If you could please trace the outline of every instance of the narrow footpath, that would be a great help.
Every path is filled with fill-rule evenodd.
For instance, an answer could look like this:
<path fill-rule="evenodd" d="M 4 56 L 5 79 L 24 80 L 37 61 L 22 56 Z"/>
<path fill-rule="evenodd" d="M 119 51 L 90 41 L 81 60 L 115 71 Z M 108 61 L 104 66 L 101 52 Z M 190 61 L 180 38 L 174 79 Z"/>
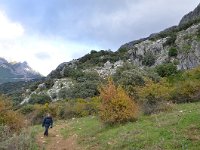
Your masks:
<path fill-rule="evenodd" d="M 43 132 L 38 134 L 36 138 L 39 146 L 40 150 L 78 150 L 77 140 L 77 136 L 75 135 L 70 136 L 66 138 L 63 137 L 61 133 L 61 130 L 67 128 L 68 125 L 67 124 L 65 121 L 61 121 L 56 123 L 55 124 L 52 129 L 51 127 L 49 130 L 49 135 L 48 137 L 44 137 Z"/>

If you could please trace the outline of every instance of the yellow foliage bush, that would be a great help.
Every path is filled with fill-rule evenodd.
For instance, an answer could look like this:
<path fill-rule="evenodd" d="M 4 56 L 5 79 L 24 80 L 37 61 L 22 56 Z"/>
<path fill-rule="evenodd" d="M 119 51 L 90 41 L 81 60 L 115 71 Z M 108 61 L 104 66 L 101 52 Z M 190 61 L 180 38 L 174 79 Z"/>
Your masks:
<path fill-rule="evenodd" d="M 171 110 L 172 106 L 171 102 L 170 101 L 171 97 L 171 93 L 174 89 L 174 87 L 164 78 L 159 82 L 154 82 L 151 80 L 146 80 L 145 85 L 146 86 L 137 87 L 136 89 L 139 99 L 140 104 L 144 113 L 145 114 L 149 114 L 156 113 L 162 111 Z"/>
<path fill-rule="evenodd" d="M 132 121 L 136 119 L 138 114 L 138 107 L 136 103 L 132 100 L 130 98 L 126 93 L 121 86 L 116 87 L 113 82 L 112 79 L 109 79 L 107 85 L 101 86 L 100 90 L 99 88 L 100 94 L 101 102 L 99 114 L 101 119 L 103 123 L 108 124 L 114 124 L 121 123 L 129 121 Z"/>
<path fill-rule="evenodd" d="M 200 80 L 199 80 L 193 79 L 195 80 L 188 80 L 180 82 L 178 83 L 180 84 L 176 84 L 174 89 L 171 94 L 171 97 L 172 101 L 177 103 L 190 102 L 199 101 L 200 95 Z"/>
<path fill-rule="evenodd" d="M 145 85 L 146 86 L 137 87 L 136 90 L 137 88 L 137 93 L 140 99 L 140 100 L 145 101 L 147 101 L 149 97 L 153 97 L 156 100 L 168 100 L 170 97 L 171 92 L 173 91 L 173 87 L 164 79 L 163 79 L 159 82 L 155 83 L 154 81 L 150 80 L 146 80 Z"/>
<path fill-rule="evenodd" d="M 3 96 L 0 96 L 0 124 L 6 126 L 8 126 L 11 131 L 18 131 L 22 128 L 23 128 L 25 124 L 23 116 L 19 113 L 12 110 L 13 108 L 11 101 L 7 98 Z"/>
<path fill-rule="evenodd" d="M 195 68 L 176 75 L 167 78 L 163 78 L 158 82 L 154 82 L 151 80 L 146 80 L 145 85 L 145 86 L 136 87 L 137 94 L 139 99 L 139 102 L 142 103 L 144 114 L 149 114 L 161 111 L 170 109 L 172 105 L 171 104 L 170 102 L 176 103 L 180 103 L 191 102 L 199 101 L 200 97 L 200 67 Z"/>

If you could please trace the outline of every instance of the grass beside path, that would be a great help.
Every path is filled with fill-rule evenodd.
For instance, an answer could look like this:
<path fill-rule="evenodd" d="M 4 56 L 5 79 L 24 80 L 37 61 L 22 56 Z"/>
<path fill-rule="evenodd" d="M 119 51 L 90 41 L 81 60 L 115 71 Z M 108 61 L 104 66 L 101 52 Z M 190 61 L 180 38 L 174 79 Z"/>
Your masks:
<path fill-rule="evenodd" d="M 137 122 L 129 123 L 112 127 L 105 127 L 100 123 L 96 117 L 89 117 L 69 120 L 66 127 L 61 129 L 60 132 L 65 138 L 67 138 L 73 135 L 77 136 L 78 144 L 85 149 L 105 150 L 108 149 L 122 150 L 135 149 L 153 150 L 162 149 L 179 149 L 181 150 L 186 149 L 199 150 L 200 148 L 200 103 L 193 103 L 189 104 L 185 104 L 175 105 L 175 109 L 170 112 L 164 112 L 157 114 L 149 116 L 141 116 Z"/>

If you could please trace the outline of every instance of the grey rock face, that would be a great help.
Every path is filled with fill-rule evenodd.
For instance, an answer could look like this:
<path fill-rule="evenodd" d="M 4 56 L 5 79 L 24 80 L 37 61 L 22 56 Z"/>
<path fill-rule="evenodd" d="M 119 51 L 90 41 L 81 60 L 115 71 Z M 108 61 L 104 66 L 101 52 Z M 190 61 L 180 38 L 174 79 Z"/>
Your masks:
<path fill-rule="evenodd" d="M 52 88 L 47 91 L 47 94 L 51 97 L 52 101 L 56 101 L 60 99 L 62 98 L 59 96 L 59 92 L 63 89 L 67 90 L 71 88 L 69 87 L 73 85 L 73 83 L 70 79 L 64 78 L 62 79 L 56 79 Z"/>
<path fill-rule="evenodd" d="M 28 88 L 26 91 L 26 95 L 24 99 L 21 103 L 21 105 L 25 103 L 28 103 L 30 99 L 33 94 L 43 94 L 48 95 L 51 99 L 53 101 L 61 100 L 62 99 L 59 94 L 59 92 L 63 89 L 67 90 L 70 89 L 71 86 L 73 86 L 73 83 L 71 79 L 65 78 L 61 78 L 63 79 L 56 79 L 54 80 L 54 84 L 50 89 L 46 89 L 45 83 L 39 84 L 37 89 L 34 91 L 30 93 L 30 91 Z"/>
<path fill-rule="evenodd" d="M 178 54 L 177 58 L 179 61 L 178 69 L 190 69 L 198 66 L 199 64 L 200 66 L 200 41 L 197 36 L 199 34 L 197 33 L 200 27 L 200 24 L 192 26 L 186 30 L 184 30 L 178 33 L 177 37 L 176 42 L 175 42 L 178 48 Z"/>
<path fill-rule="evenodd" d="M 181 20 L 179 24 L 180 25 L 182 25 L 195 20 L 198 19 L 200 19 L 200 4 L 193 10 L 195 11 L 192 11 L 184 16 Z"/>
<path fill-rule="evenodd" d="M 77 65 L 75 64 L 79 61 L 75 59 L 76 60 L 73 60 L 69 62 L 65 62 L 61 64 L 46 77 L 49 78 L 54 78 L 59 76 L 60 78 L 64 77 L 64 72 L 66 67 L 75 68 L 76 68 Z"/>
<path fill-rule="evenodd" d="M 155 58 L 155 62 L 154 66 L 167 62 L 171 61 L 172 62 L 177 61 L 178 63 L 177 67 L 182 70 L 183 69 L 190 69 L 196 67 L 200 64 L 200 37 L 199 39 L 200 24 L 190 26 L 187 30 L 183 30 L 177 33 L 176 34 L 177 37 L 174 45 L 178 51 L 178 55 L 176 58 L 172 58 L 168 56 L 168 53 L 171 46 L 165 44 L 167 40 L 169 37 L 159 39 L 155 41 L 150 40 L 148 39 L 132 46 L 133 47 L 129 47 L 128 56 L 131 62 L 136 65 L 141 67 L 143 66 L 142 62 L 147 53 L 151 53 Z"/>
<path fill-rule="evenodd" d="M 147 40 L 149 38 L 141 38 L 143 39 L 133 41 L 125 44 L 120 47 L 121 48 L 131 49 L 133 46 L 137 44 L 142 42 L 143 41 Z"/>
<path fill-rule="evenodd" d="M 45 83 L 41 83 L 43 84 L 39 84 L 38 87 L 39 90 L 45 90 L 46 88 L 46 87 Z"/>
<path fill-rule="evenodd" d="M 121 66 L 123 66 L 124 62 L 121 60 L 118 61 L 114 63 L 110 63 L 108 60 L 104 65 L 104 67 L 98 67 L 94 68 L 95 72 L 96 70 L 97 72 L 98 73 L 100 77 L 105 78 L 109 76 L 114 74 L 115 73 L 116 73 L 117 68 Z"/>
<path fill-rule="evenodd" d="M 168 55 L 167 50 L 168 49 L 163 47 L 165 46 L 163 46 L 167 39 L 168 38 L 164 38 L 156 41 L 147 40 L 135 45 L 128 51 L 128 55 L 132 63 L 137 66 L 141 66 L 143 65 L 142 62 L 143 59 L 147 53 L 151 53 L 155 58 L 155 65 L 163 63 L 165 61 L 166 61 Z"/>

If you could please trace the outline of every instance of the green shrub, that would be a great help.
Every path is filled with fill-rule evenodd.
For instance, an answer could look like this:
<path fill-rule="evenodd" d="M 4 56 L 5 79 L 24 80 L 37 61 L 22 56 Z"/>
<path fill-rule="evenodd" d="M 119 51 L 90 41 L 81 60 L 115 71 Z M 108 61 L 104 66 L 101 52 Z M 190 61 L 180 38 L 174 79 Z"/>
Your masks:
<path fill-rule="evenodd" d="M 173 89 L 169 83 L 165 80 L 164 79 L 159 82 L 153 82 L 152 80 L 148 80 L 145 82 L 145 86 L 137 87 L 137 92 L 139 99 L 139 101 L 142 106 L 144 114 L 149 114 L 156 113 L 161 111 L 168 110 L 171 108 L 171 105 L 168 105 L 170 98 L 171 91 L 173 90 Z"/>
<path fill-rule="evenodd" d="M 70 77 L 76 80 L 77 78 L 83 76 L 83 74 L 84 74 L 82 70 L 76 68 L 66 67 L 65 66 L 64 73 L 64 77 Z"/>
<path fill-rule="evenodd" d="M 84 99 L 78 99 L 70 100 L 66 102 L 64 102 L 60 105 L 57 113 L 59 118 L 62 119 L 68 119 L 76 117 L 82 117 L 90 115 L 97 115 L 99 109 L 100 99 L 97 97 L 92 97 L 94 98 Z"/>
<path fill-rule="evenodd" d="M 169 50 L 168 55 L 170 57 L 176 57 L 178 54 L 178 52 L 176 48 L 175 47 L 171 47 Z"/>
<path fill-rule="evenodd" d="M 59 91 L 58 96 L 58 98 L 61 99 L 65 99 L 70 97 L 71 93 L 70 94 L 71 90 L 72 89 L 63 88 Z M 56 94 L 55 97 L 57 97 Z M 71 88 L 73 88 L 72 86 Z"/>
<path fill-rule="evenodd" d="M 193 80 L 190 79 L 185 81 L 180 81 L 174 85 L 174 89 L 171 94 L 171 98 L 173 102 L 178 103 L 183 103 L 194 102 L 199 101 L 200 97 L 200 80 L 195 80 L 197 79 Z"/>
<path fill-rule="evenodd" d="M 88 116 L 89 115 L 89 111 L 87 109 L 87 102 L 83 100 L 79 99 L 74 106 L 74 108 L 75 116 L 82 117 Z"/>
<path fill-rule="evenodd" d="M 166 78 L 164 78 L 158 82 L 154 82 L 150 80 L 149 80 L 145 82 L 145 86 L 137 87 L 136 89 L 139 100 L 144 104 L 148 104 L 145 106 L 153 107 L 157 105 L 155 104 L 163 103 L 164 101 L 164 105 L 167 101 L 167 103 L 171 101 L 175 103 L 179 103 L 194 102 L 199 101 L 200 97 L 200 69 L 199 67 L 194 69 L 186 71 L 182 73 L 175 74 L 174 76 L 170 76 Z"/>
<path fill-rule="evenodd" d="M 29 105 L 26 105 L 19 109 L 21 110 L 19 110 L 22 114 L 26 115 L 34 111 L 35 109 L 33 105 L 27 104 Z"/>
<path fill-rule="evenodd" d="M 99 113 L 101 121 L 105 124 L 114 124 L 123 123 L 128 121 L 132 121 L 136 119 L 137 117 L 138 112 L 138 108 L 134 101 L 130 99 L 130 98 L 126 93 L 120 86 L 118 87 L 116 87 L 111 79 L 110 78 L 107 85 L 101 86 L 100 91 L 100 96 L 101 100 L 100 111 Z"/>
<path fill-rule="evenodd" d="M 70 119 L 76 117 L 76 116 L 75 112 L 71 104 L 69 103 L 64 103 L 64 105 L 63 103 L 61 107 L 59 107 L 58 113 L 58 117 L 61 119 Z"/>
<path fill-rule="evenodd" d="M 155 60 L 156 60 L 154 55 L 152 54 L 154 53 L 148 52 L 147 52 L 143 58 L 142 63 L 143 65 L 147 66 L 151 66 L 155 64 Z"/>
<path fill-rule="evenodd" d="M 168 63 L 166 64 L 162 64 L 156 67 L 156 71 L 161 77 L 165 77 L 176 74 L 178 71 L 177 70 L 177 66 L 172 63 Z"/>
<path fill-rule="evenodd" d="M 187 54 L 190 53 L 191 49 L 191 45 L 187 44 L 184 44 L 180 52 L 185 53 L 183 54 Z"/>
<path fill-rule="evenodd" d="M 176 34 L 172 34 L 172 35 L 168 37 L 166 41 L 163 45 L 164 46 L 171 46 L 175 45 L 176 38 L 177 38 Z"/>
<path fill-rule="evenodd" d="M 123 72 L 118 80 L 116 80 L 118 84 L 122 86 L 126 91 L 129 95 L 130 96 L 133 98 L 137 97 L 136 96 L 135 86 L 144 85 L 145 81 L 144 80 L 144 76 L 140 75 L 142 74 L 137 74 L 137 71 L 135 70 L 128 70 L 130 71 L 125 71 Z"/>
<path fill-rule="evenodd" d="M 120 48 L 118 49 L 118 53 L 124 54 L 123 53 L 127 52 L 127 49 L 125 48 Z"/>
<path fill-rule="evenodd" d="M 46 80 L 45 81 L 45 85 L 47 89 L 50 89 L 52 86 L 53 88 L 54 82 L 52 79 L 48 79 Z"/>
<path fill-rule="evenodd" d="M 60 97 L 64 99 L 68 99 L 85 98 L 97 96 L 99 93 L 97 89 L 98 86 L 101 80 L 97 72 L 84 72 L 83 75 L 77 78 L 75 83 L 69 88 L 71 89 L 62 89 L 59 93 Z"/>
<path fill-rule="evenodd" d="M 137 97 L 135 87 L 137 86 L 141 86 L 145 84 L 145 79 L 148 78 L 152 79 L 154 81 L 159 81 L 160 77 L 159 76 L 155 71 L 154 69 L 146 68 L 141 69 L 134 65 L 129 63 L 124 63 L 124 65 L 120 67 L 117 68 L 116 72 L 113 76 L 113 80 L 118 84 L 122 86 L 132 99 L 137 99 Z"/>
<path fill-rule="evenodd" d="M 29 100 L 29 103 L 32 104 L 43 104 L 51 102 L 51 99 L 48 95 L 44 94 L 35 94 L 31 95 L 31 96 Z"/>
<path fill-rule="evenodd" d="M 74 84 L 72 88 L 71 88 L 67 91 L 66 92 L 67 98 L 72 98 L 70 99 L 79 98 L 85 98 L 92 97 L 98 95 L 98 91 L 97 89 L 98 83 L 93 81 L 85 81 L 87 82 L 76 83 Z"/>

